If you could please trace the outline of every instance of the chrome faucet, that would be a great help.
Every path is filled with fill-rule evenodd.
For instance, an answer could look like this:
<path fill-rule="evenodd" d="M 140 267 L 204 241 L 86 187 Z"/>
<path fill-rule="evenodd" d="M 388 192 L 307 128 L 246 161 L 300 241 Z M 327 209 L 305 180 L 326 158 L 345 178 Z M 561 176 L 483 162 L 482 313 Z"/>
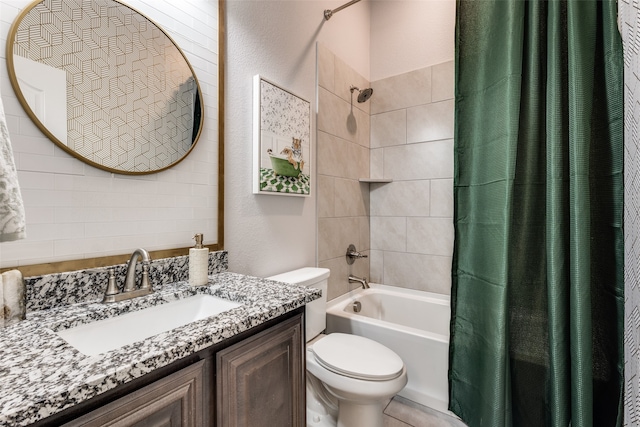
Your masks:
<path fill-rule="evenodd" d="M 150 288 L 148 276 L 148 270 L 150 259 L 149 253 L 144 248 L 137 248 L 132 254 L 128 264 L 123 292 L 127 292 L 134 291 L 136 287 L 135 278 L 135 270 L 138 258 L 141 257 L 143 264 L 143 274 L 140 289 L 146 289 Z"/>
<path fill-rule="evenodd" d="M 370 287 L 366 277 L 360 278 L 356 276 L 352 275 L 349 275 L 348 278 L 349 283 L 359 283 L 362 285 L 363 289 L 369 289 Z"/>
<path fill-rule="evenodd" d="M 132 254 L 128 263 L 125 281 L 123 291 L 119 292 L 116 282 L 115 275 L 113 269 L 109 269 L 109 282 L 102 302 L 115 302 L 142 296 L 147 295 L 153 292 L 149 279 L 149 266 L 151 259 L 148 252 L 142 248 L 138 248 Z M 143 271 L 140 285 L 136 290 L 135 275 L 135 271 L 138 259 L 141 258 Z"/>

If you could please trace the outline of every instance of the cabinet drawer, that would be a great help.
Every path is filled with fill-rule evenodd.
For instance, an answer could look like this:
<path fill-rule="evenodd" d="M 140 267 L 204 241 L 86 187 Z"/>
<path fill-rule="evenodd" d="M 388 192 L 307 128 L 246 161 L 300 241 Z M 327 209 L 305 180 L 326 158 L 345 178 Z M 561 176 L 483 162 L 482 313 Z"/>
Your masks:
<path fill-rule="evenodd" d="M 94 427 L 154 427 L 158 426 L 169 427 L 200 427 L 210 425 L 209 409 L 210 405 L 208 397 L 211 385 L 207 374 L 211 361 L 202 360 L 110 403 L 64 425 L 64 427 L 77 427 L 81 426 Z"/>

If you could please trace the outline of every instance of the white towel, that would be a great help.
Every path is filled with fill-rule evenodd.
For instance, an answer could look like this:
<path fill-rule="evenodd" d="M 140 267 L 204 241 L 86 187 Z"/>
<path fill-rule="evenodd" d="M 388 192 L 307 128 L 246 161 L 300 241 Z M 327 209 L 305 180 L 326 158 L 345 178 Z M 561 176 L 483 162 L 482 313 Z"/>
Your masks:
<path fill-rule="evenodd" d="M 1 98 L 0 99 L 0 242 L 12 241 L 20 239 L 26 238 L 26 225 L 23 202 L 19 188 L 17 174 L 5 116 Z"/>

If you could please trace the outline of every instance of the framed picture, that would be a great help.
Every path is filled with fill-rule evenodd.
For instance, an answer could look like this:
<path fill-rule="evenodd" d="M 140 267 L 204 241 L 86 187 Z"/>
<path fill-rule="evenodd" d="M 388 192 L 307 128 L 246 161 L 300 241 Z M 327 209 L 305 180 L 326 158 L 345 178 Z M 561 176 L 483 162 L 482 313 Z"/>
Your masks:
<path fill-rule="evenodd" d="M 253 193 L 260 194 L 298 196 L 310 196 L 311 158 L 311 107 L 310 102 L 273 83 L 257 74 L 254 78 L 254 174 Z"/>

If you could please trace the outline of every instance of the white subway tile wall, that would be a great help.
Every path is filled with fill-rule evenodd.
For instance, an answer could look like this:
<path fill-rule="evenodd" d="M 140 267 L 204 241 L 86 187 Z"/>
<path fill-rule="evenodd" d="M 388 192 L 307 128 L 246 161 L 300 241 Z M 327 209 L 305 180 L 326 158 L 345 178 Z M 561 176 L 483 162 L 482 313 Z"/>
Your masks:
<path fill-rule="evenodd" d="M 212 100 L 218 89 L 217 79 L 218 71 L 217 32 L 218 20 L 216 3 L 205 0 L 181 0 L 179 4 L 170 0 L 128 0 L 127 4 L 149 17 L 168 33 L 183 51 L 194 69 L 203 93 L 205 109 L 205 125 L 198 144 L 186 159 L 171 169 L 156 174 L 141 176 L 117 175 L 91 167 L 65 153 L 46 138 L 27 116 L 16 97 L 6 72 L 0 73 L 0 91 L 7 119 L 26 211 L 28 239 L 0 244 L 0 268 L 125 253 L 142 246 L 149 250 L 188 246 L 195 231 L 205 233 L 205 243 L 217 241 L 217 130 L 217 103 Z M 0 0 L 0 67 L 6 70 L 6 40 L 11 23 L 19 13 L 32 0 Z"/>

